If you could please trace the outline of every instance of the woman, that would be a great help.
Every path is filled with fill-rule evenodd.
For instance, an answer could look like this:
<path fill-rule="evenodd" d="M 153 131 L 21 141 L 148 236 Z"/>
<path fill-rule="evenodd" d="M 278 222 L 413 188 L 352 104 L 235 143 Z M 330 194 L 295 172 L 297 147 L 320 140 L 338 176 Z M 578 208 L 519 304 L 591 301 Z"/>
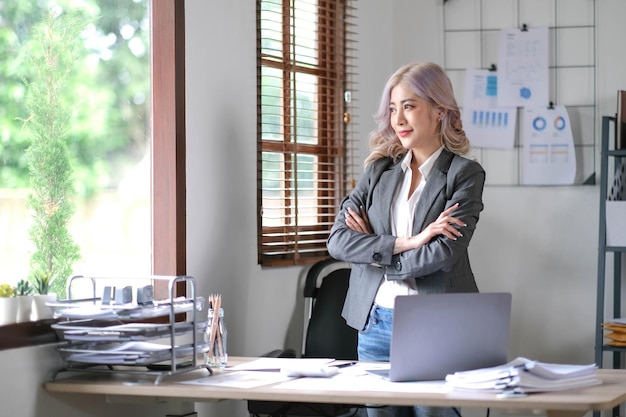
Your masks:
<path fill-rule="evenodd" d="M 348 324 L 359 330 L 358 347 L 359 361 L 388 361 L 394 300 L 397 295 L 442 292 L 478 292 L 469 261 L 468 246 L 483 208 L 482 197 L 485 173 L 479 164 L 463 157 L 469 150 L 470 144 L 463 130 L 459 111 L 450 81 L 442 68 L 434 63 L 406 65 L 395 72 L 385 85 L 379 108 L 374 117 L 379 127 L 369 135 L 371 152 L 365 161 L 365 171 L 354 189 L 342 202 L 327 243 L 331 257 L 352 263 L 350 283 L 342 314 Z M 451 415 L 449 409 L 415 407 L 415 415 Z M 410 415 L 406 409 L 393 408 L 391 415 Z M 369 409 L 371 415 L 384 410 Z"/>

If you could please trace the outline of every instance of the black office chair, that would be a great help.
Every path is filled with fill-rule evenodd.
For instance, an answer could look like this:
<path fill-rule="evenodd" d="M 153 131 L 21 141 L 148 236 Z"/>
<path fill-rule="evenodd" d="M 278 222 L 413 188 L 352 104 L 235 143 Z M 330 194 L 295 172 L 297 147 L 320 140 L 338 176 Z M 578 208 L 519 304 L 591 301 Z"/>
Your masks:
<path fill-rule="evenodd" d="M 349 264 L 335 260 L 331 258 L 318 262 L 311 267 L 307 274 L 303 293 L 305 300 L 305 321 L 302 352 L 298 355 L 294 349 L 285 349 L 272 351 L 266 356 L 281 357 L 330 358 L 345 360 L 357 360 L 357 331 L 347 325 L 341 316 L 341 312 L 348 286 L 350 271 Z M 267 415 L 272 417 L 295 416 L 334 416 L 348 415 L 354 406 L 348 405 L 316 403 L 300 403 L 273 401 L 248 401 L 248 412 L 254 416 Z"/>

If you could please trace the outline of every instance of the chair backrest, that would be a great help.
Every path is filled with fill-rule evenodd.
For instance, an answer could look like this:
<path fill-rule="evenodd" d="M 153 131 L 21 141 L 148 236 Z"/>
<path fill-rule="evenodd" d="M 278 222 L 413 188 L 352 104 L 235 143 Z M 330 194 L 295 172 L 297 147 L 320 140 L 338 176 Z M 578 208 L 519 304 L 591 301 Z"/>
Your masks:
<path fill-rule="evenodd" d="M 357 360 L 357 331 L 346 324 L 341 314 L 348 286 L 350 271 L 350 264 L 330 258 L 318 262 L 312 265 L 307 272 L 303 293 L 305 302 L 304 311 L 304 327 L 301 356 L 313 358 L 330 358 L 346 360 Z M 254 415 L 285 416 L 343 416 L 353 412 L 352 405 L 315 403 L 296 403 L 280 401 L 262 401 L 250 400 L 248 404 L 248 411 Z M 295 356 L 293 349 L 277 351 L 281 357 L 286 351 L 289 357 Z"/>
<path fill-rule="evenodd" d="M 348 286 L 350 271 L 349 267 L 343 266 L 338 269 L 333 270 L 327 274 L 317 277 L 309 276 L 312 282 L 314 280 L 320 284 L 313 293 L 305 288 L 305 297 L 309 296 L 314 299 L 306 331 L 305 342 L 303 348 L 303 357 L 332 358 L 338 359 L 357 360 L 357 331 L 346 324 L 341 314 Z M 328 264 L 333 262 L 325 262 Z"/>

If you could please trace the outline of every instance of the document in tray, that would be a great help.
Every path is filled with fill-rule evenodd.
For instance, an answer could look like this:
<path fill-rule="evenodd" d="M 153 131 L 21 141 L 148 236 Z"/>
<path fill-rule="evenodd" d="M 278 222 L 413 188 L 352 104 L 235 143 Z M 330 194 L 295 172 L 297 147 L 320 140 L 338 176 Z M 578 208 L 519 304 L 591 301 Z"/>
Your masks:
<path fill-rule="evenodd" d="M 56 315 L 58 317 L 70 319 L 105 319 L 103 318 L 112 319 L 117 317 L 116 312 L 112 309 L 107 308 L 103 308 L 100 306 L 85 306 L 83 307 L 77 307 L 64 309 L 57 312 Z"/>
<path fill-rule="evenodd" d="M 83 348 L 79 347 L 72 347 L 63 349 L 62 351 L 72 353 L 66 358 L 69 360 L 93 363 L 123 363 L 127 361 L 132 361 L 143 356 L 147 356 L 162 352 L 171 350 L 169 346 L 161 344 L 141 342 L 128 342 L 120 344 L 99 345 L 95 348 L 91 349 L 91 345 L 87 345 Z"/>
<path fill-rule="evenodd" d="M 172 355 L 172 350 L 169 345 L 144 342 L 133 342 L 135 341 L 118 344 L 86 344 L 83 348 L 74 346 L 58 349 L 67 361 L 94 364 L 123 365 L 143 365 L 170 359 Z M 176 357 L 180 357 L 194 353 L 191 345 L 185 346 L 175 347 L 174 353 Z"/>
<path fill-rule="evenodd" d="M 553 364 L 539 362 L 520 357 L 504 365 L 455 373 L 447 376 L 446 381 L 453 389 L 476 390 L 483 390 L 499 392 L 514 391 L 518 393 L 523 393 L 564 390 L 600 384 L 602 382 L 596 377 L 597 367 L 593 364 L 585 365 Z"/>
<path fill-rule="evenodd" d="M 64 331 L 64 338 L 68 340 L 79 341 L 139 341 L 153 339 L 156 337 L 164 337 L 171 334 L 171 326 L 168 324 L 146 323 L 129 323 L 125 324 L 115 325 L 95 328 L 84 328 Z M 188 332 L 194 328 L 192 322 L 183 322 L 175 325 L 175 334 L 183 334 Z M 206 322 L 197 324 L 198 330 L 206 326 Z"/>
<path fill-rule="evenodd" d="M 78 319 L 112 319 L 116 318 L 125 319 L 147 319 L 157 317 L 165 316 L 173 312 L 175 314 L 189 312 L 193 310 L 194 304 L 193 300 L 175 299 L 173 303 L 168 300 L 155 300 L 153 305 L 149 305 L 141 306 L 133 303 L 125 304 L 79 304 L 68 301 L 64 301 L 52 303 L 47 303 L 47 305 L 55 309 L 55 318 Z M 196 297 L 195 308 L 200 311 L 204 302 L 204 297 Z"/>

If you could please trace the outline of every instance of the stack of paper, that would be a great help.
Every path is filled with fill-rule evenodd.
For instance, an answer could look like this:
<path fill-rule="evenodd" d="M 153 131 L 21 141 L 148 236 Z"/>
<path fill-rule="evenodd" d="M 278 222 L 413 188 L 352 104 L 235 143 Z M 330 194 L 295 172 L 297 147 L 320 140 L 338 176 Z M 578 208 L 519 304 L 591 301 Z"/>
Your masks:
<path fill-rule="evenodd" d="M 622 318 L 618 318 L 611 321 L 602 323 L 602 328 L 608 332 L 604 334 L 605 339 L 606 338 L 610 340 L 606 344 L 610 346 L 622 347 L 626 347 L 626 319 Z"/>
<path fill-rule="evenodd" d="M 584 365 L 551 364 L 534 361 L 521 357 L 501 366 L 458 372 L 446 376 L 446 382 L 452 389 L 475 390 L 503 393 L 512 392 L 521 394 L 535 392 L 555 391 L 583 387 L 600 384 L 602 382 L 596 377 L 597 369 L 596 364 Z"/>

